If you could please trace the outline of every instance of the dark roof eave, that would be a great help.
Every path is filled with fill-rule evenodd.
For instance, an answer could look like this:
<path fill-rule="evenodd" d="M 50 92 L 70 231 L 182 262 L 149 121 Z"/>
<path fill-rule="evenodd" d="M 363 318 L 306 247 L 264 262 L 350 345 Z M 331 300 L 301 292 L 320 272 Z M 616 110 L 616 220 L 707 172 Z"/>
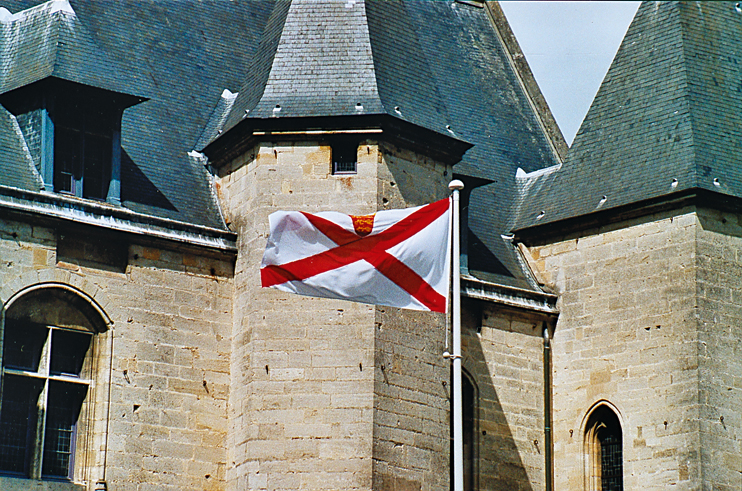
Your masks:
<path fill-rule="evenodd" d="M 9 111 L 13 114 L 18 113 L 16 106 L 24 101 L 29 94 L 38 93 L 45 93 L 51 90 L 63 91 L 75 88 L 82 88 L 102 95 L 108 100 L 114 101 L 119 108 L 124 109 L 149 100 L 149 98 L 121 92 L 114 91 L 109 89 L 81 83 L 54 76 L 50 76 L 19 87 L 0 93 L 0 103 Z"/>
<path fill-rule="evenodd" d="M 626 204 L 577 216 L 539 224 L 532 224 L 522 227 L 513 229 L 514 240 L 529 245 L 542 244 L 556 237 L 562 237 L 578 233 L 586 230 L 595 229 L 624 221 L 667 211 L 680 209 L 688 206 L 709 207 L 723 211 L 742 212 L 742 198 L 702 188 L 695 187 L 636 202 Z"/>
<path fill-rule="evenodd" d="M 218 168 L 248 151 L 259 141 L 270 140 L 296 140 L 298 136 L 325 139 L 339 134 L 382 135 L 380 138 L 405 148 L 410 148 L 452 165 L 460 161 L 465 152 L 471 148 L 473 144 L 457 138 L 430 130 L 387 114 L 312 117 L 246 118 L 202 149 L 214 166 Z"/>

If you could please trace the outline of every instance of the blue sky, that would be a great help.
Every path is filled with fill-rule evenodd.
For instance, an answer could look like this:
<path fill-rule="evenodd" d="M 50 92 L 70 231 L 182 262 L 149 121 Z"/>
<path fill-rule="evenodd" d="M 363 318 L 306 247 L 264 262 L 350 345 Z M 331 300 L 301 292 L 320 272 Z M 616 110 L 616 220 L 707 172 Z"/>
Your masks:
<path fill-rule="evenodd" d="M 501 6 L 542 91 L 568 143 L 571 143 L 604 77 L 640 2 L 591 2 L 587 1 L 571 2 L 541 1 L 501 1 Z"/>

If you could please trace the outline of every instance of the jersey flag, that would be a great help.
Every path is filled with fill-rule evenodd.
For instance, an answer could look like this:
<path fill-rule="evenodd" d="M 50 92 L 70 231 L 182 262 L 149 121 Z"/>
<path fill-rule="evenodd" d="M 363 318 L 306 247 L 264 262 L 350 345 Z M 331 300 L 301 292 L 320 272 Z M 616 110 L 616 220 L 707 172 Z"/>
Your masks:
<path fill-rule="evenodd" d="M 311 213 L 278 211 L 269 216 L 270 234 L 261 265 L 262 287 L 271 287 L 302 295 L 349 300 L 364 303 L 438 312 L 447 312 L 450 270 L 450 197 L 421 207 L 377 212 L 373 215 L 355 216 L 334 212 Z"/>

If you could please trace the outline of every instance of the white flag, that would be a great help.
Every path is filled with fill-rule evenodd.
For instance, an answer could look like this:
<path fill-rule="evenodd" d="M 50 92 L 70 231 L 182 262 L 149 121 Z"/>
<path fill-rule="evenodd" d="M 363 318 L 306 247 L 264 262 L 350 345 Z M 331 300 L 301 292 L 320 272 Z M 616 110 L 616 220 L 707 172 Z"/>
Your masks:
<path fill-rule="evenodd" d="M 385 211 L 365 216 L 353 216 L 335 212 L 308 213 L 279 211 L 270 215 L 270 234 L 261 266 L 261 280 L 263 286 L 303 295 L 350 300 L 364 303 L 438 312 L 447 312 L 450 269 L 449 233 L 450 221 L 450 198 L 419 207 Z"/>

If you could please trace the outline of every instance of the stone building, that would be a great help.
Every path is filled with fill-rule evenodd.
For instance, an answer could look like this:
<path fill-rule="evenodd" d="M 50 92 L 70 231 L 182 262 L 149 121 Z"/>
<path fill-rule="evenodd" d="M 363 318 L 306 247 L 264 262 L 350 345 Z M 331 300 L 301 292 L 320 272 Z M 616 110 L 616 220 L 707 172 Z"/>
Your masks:
<path fill-rule="evenodd" d="M 238 0 L 229 2 L 74 0 L 8 0 L 0 11 L 0 367 L 0 488 L 12 490 L 199 490 L 322 489 L 449 490 L 450 365 L 442 356 L 450 337 L 444 315 L 291 295 L 260 288 L 258 269 L 273 210 L 336 211 L 358 214 L 418 205 L 445 197 L 452 177 L 465 181 L 462 253 L 466 489 L 729 489 L 740 486 L 737 337 L 740 174 L 732 164 L 742 143 L 738 134 L 740 7 L 732 2 L 709 4 L 644 3 L 569 153 L 497 3 L 472 1 Z"/>

